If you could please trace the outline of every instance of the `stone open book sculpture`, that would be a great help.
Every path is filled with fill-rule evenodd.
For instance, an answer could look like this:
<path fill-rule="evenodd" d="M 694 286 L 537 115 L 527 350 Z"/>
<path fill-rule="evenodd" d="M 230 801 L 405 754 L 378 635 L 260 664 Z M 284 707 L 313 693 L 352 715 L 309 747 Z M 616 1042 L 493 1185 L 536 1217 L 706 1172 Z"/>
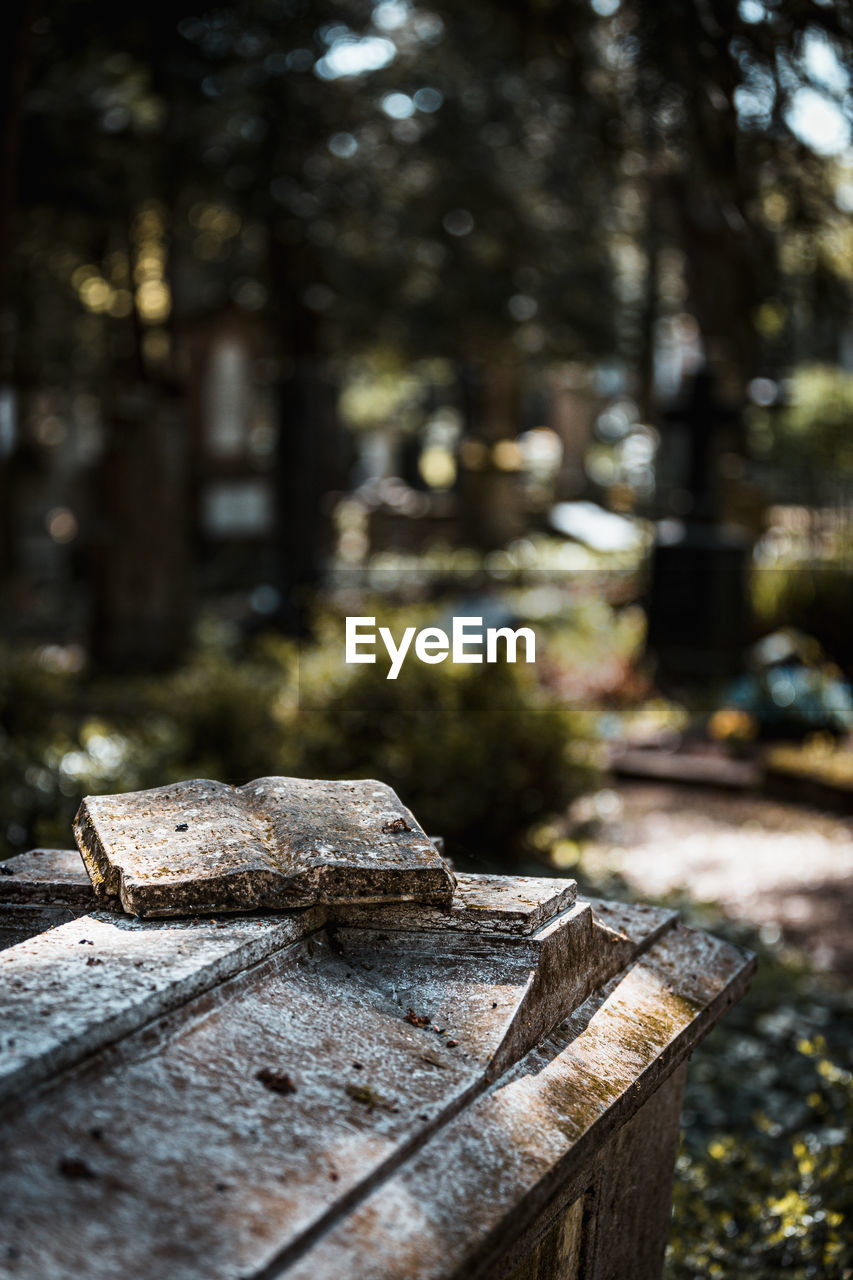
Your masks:
<path fill-rule="evenodd" d="M 74 834 L 98 898 L 105 903 L 118 899 L 127 912 L 142 916 L 190 915 L 195 913 L 298 908 L 321 902 L 417 901 L 430 904 L 449 904 L 454 890 L 454 878 L 421 826 L 388 785 L 372 780 L 338 782 L 269 777 L 236 787 L 210 780 L 195 780 L 123 795 L 85 797 L 74 822 Z"/>

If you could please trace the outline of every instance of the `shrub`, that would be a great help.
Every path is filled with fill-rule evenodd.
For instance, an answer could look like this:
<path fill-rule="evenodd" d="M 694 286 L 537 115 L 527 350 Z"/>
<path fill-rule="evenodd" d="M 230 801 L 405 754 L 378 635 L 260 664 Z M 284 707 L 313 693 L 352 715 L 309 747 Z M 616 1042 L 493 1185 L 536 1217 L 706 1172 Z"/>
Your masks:
<path fill-rule="evenodd" d="M 757 632 L 771 631 L 784 627 L 794 628 L 815 637 L 829 656 L 849 672 L 853 672 L 853 571 L 846 565 L 827 563 L 817 566 L 798 563 L 784 567 L 759 567 L 754 570 L 751 580 L 751 594 Z"/>
<path fill-rule="evenodd" d="M 189 777 L 211 777 L 235 783 L 270 774 L 337 777 L 375 776 L 392 785 L 430 831 L 447 837 L 449 850 L 493 863 L 523 851 L 529 826 L 564 808 L 585 780 L 585 770 L 571 758 L 578 722 L 522 668 L 407 665 L 397 681 L 386 680 L 384 666 L 345 668 L 339 623 L 327 616 L 318 623 L 318 640 L 300 651 L 282 640 L 265 639 L 240 656 L 222 641 L 203 645 L 188 663 L 167 676 L 100 679 L 50 669 L 43 654 L 8 654 L 0 678 L 0 857 L 32 845 L 69 846 L 74 812 L 82 795 L 142 789 Z"/>
<path fill-rule="evenodd" d="M 512 666 L 424 666 L 416 662 L 405 667 L 396 681 L 388 681 L 381 665 L 359 668 L 358 674 L 331 692 L 302 683 L 299 705 L 290 724 L 292 769 L 306 775 L 334 777 L 377 777 L 391 784 L 430 832 L 445 836 L 449 853 L 490 861 L 505 859 L 524 849 L 526 831 L 533 822 L 563 809 L 586 779 L 585 770 L 569 753 L 577 725 L 563 707 L 547 696 L 526 673 Z"/>

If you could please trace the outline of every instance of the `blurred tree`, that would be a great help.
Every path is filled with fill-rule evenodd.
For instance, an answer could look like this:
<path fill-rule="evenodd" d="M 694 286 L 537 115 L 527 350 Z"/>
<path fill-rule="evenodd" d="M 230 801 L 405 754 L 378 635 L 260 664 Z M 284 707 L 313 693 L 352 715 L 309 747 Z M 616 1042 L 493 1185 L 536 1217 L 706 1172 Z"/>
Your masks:
<path fill-rule="evenodd" d="M 853 31 L 846 7 L 812 1 L 764 8 L 758 1 L 585 3 L 502 5 L 496 0 L 421 9 L 402 0 L 282 3 L 260 0 L 232 9 L 183 4 L 159 20 L 145 11 L 64 0 L 37 26 L 36 79 L 27 117 L 24 205 L 62 215 L 44 234 L 94 253 L 107 225 L 125 229 L 144 200 L 163 199 L 170 215 L 168 246 L 183 257 L 175 314 L 207 308 L 236 294 L 239 304 L 272 309 L 287 352 L 381 342 L 421 353 L 481 357 L 509 339 L 525 354 L 613 353 L 615 307 L 635 314 L 619 322 L 627 353 L 639 359 L 637 323 L 647 305 L 643 287 L 660 288 L 659 252 L 674 245 L 684 252 L 688 298 L 710 340 L 725 343 L 739 366 L 774 325 L 771 313 L 755 314 L 779 283 L 779 231 L 820 228 L 834 213 L 832 167 L 793 132 L 799 94 L 822 74 L 821 91 L 844 106 Z M 251 260 L 263 276 L 266 293 L 244 288 Z"/>
<path fill-rule="evenodd" d="M 0 119 L 3 128 L 0 137 L 0 388 L 5 389 L 11 381 L 12 349 L 12 301 L 10 293 L 12 255 L 14 251 L 14 220 L 18 183 L 21 116 L 28 73 L 33 6 L 29 0 L 13 0 L 1 10 L 0 22 Z M 5 437 L 6 431 L 0 427 L 0 584 L 10 570 L 13 545 L 7 457 L 11 444 Z"/>
<path fill-rule="evenodd" d="M 265 311 L 281 376 L 279 452 L 280 538 L 286 596 L 316 576 L 320 498 L 341 479 L 332 466 L 338 452 L 323 363 L 331 353 L 384 343 L 412 355 L 446 355 L 477 370 L 483 393 L 471 406 L 471 429 L 486 441 L 486 475 L 502 480 L 488 449 L 518 427 L 511 414 L 491 412 L 509 384 L 509 404 L 517 397 L 521 361 L 531 356 L 604 354 L 613 340 L 609 251 L 597 231 L 595 213 L 607 186 L 598 140 L 580 130 L 564 163 L 552 164 L 555 140 L 565 129 L 566 101 L 548 85 L 555 66 L 514 62 L 517 21 L 482 3 L 454 25 L 405 5 L 256 3 L 235 9 L 180 8 L 161 20 L 66 0 L 39 29 L 37 82 L 28 117 L 25 203 L 34 216 L 26 260 L 28 297 L 59 291 L 66 306 L 78 299 L 92 324 L 55 324 L 62 311 L 41 307 L 25 321 L 19 369 L 74 367 L 85 378 L 97 370 L 116 396 L 140 381 L 162 395 L 180 368 L 181 326 L 197 314 L 229 303 Z M 163 594 L 160 580 L 139 591 L 144 520 L 136 549 L 127 548 L 135 572 L 117 572 L 123 585 L 103 596 L 139 602 Z M 111 648 L 110 606 L 99 611 L 99 647 Z M 122 553 L 108 530 L 108 581 Z M 177 582 L 173 608 L 187 593 Z M 108 422 L 125 412 L 109 405 Z"/>
<path fill-rule="evenodd" d="M 848 5 L 817 0 L 768 4 L 752 0 L 623 0 L 623 4 L 601 0 L 593 6 L 604 16 L 598 34 L 612 83 L 612 128 L 618 139 L 628 200 L 639 215 L 634 219 L 636 314 L 645 329 L 634 357 L 649 379 L 650 334 L 667 286 L 665 252 L 679 250 L 684 294 L 669 283 L 670 303 L 683 306 L 697 318 L 709 353 L 740 390 L 768 358 L 791 359 L 795 343 L 813 328 L 816 311 L 840 321 L 849 305 L 849 270 L 839 261 L 832 262 L 820 235 L 839 215 L 836 165 L 827 156 L 840 151 L 851 120 L 850 77 L 853 66 L 853 15 Z M 538 20 L 543 37 L 562 50 L 567 81 L 572 75 L 578 5 L 546 6 Z M 816 250 L 809 264 L 814 289 L 798 288 L 797 307 L 791 305 L 792 275 L 802 274 L 782 252 L 785 236 Z M 844 286 L 833 292 L 827 281 L 841 277 Z"/>
<path fill-rule="evenodd" d="M 23 121 L 14 377 L 20 392 L 44 384 L 95 386 L 103 402 L 108 448 L 130 487 L 146 450 L 172 449 L 150 473 L 186 469 L 167 505 L 140 504 L 133 548 L 110 522 L 102 523 L 104 589 L 97 633 L 108 657 L 118 630 L 132 638 L 135 615 L 186 616 L 189 594 L 185 526 L 192 524 L 191 452 L 173 449 L 188 373 L 188 326 L 226 307 L 258 314 L 269 335 L 270 366 L 279 384 L 279 547 L 284 595 L 295 597 L 316 575 L 324 531 L 321 496 L 341 483 L 331 357 L 369 348 L 452 359 L 468 387 L 469 426 L 480 479 L 463 490 L 471 507 L 485 493 L 474 527 L 500 506 L 503 437 L 513 432 L 520 371 L 526 362 L 617 357 L 635 375 L 643 417 L 652 412 L 655 343 L 660 320 L 687 310 L 735 384 L 834 339 L 834 320 L 848 303 L 849 270 L 835 161 L 801 140 L 804 92 L 849 112 L 851 17 L 846 6 L 807 0 L 765 6 L 757 0 L 593 0 L 414 4 L 407 0 L 252 0 L 238 6 L 184 0 L 166 10 L 59 0 L 32 23 L 33 71 Z M 158 625 L 166 661 L 183 630 Z"/>
<path fill-rule="evenodd" d="M 71 4 L 57 7 L 34 24 L 34 74 L 24 126 L 21 196 L 28 217 L 22 224 L 20 330 L 15 371 L 24 422 L 29 390 L 46 384 L 97 391 L 104 436 L 91 513 L 93 609 L 91 650 L 97 662 L 117 668 L 169 664 L 183 646 L 190 614 L 186 423 L 175 375 L 172 321 L 172 225 L 180 196 L 181 138 L 170 139 L 167 164 L 163 141 L 180 106 L 178 84 L 169 74 L 178 37 L 171 18 Z"/>

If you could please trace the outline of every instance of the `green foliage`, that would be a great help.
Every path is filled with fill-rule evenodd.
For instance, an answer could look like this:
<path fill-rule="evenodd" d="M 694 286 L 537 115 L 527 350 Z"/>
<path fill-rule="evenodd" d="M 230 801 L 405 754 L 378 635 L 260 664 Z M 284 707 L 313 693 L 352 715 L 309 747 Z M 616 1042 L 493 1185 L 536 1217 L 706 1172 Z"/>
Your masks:
<path fill-rule="evenodd" d="M 853 1272 L 853 1184 L 849 1176 L 853 1151 L 853 1032 L 849 996 L 765 952 L 751 994 L 731 1012 L 693 1057 L 686 1091 L 683 1138 L 677 1166 L 667 1280 L 692 1280 L 697 1276 L 767 1280 L 782 1274 L 794 1280 L 847 1280 Z"/>
<path fill-rule="evenodd" d="M 317 642 L 298 652 L 293 644 L 267 639 L 239 657 L 221 642 L 204 644 L 187 664 L 166 677 L 103 681 L 51 668 L 49 655 L 6 654 L 0 686 L 0 833 L 3 854 L 38 844 L 68 846 L 72 816 L 82 794 L 141 789 L 188 777 L 208 776 L 238 784 L 268 774 L 339 777 L 377 776 L 395 787 L 428 829 L 447 838 L 449 851 L 493 860 L 522 852 L 530 825 L 564 808 L 585 780 L 585 770 L 568 754 L 578 725 L 555 696 L 517 668 L 408 665 L 396 682 L 385 679 L 385 666 L 345 668 L 340 624 L 320 618 Z"/>
<path fill-rule="evenodd" d="M 0 664 L 0 807 L 0 850 L 16 851 L 25 844 L 41 841 L 43 831 L 50 832 L 50 815 L 68 808 L 61 787 L 61 777 L 53 761 L 53 752 L 59 743 L 68 742 L 68 727 L 76 718 L 71 706 L 73 694 L 68 677 L 19 653 L 5 653 Z"/>
<path fill-rule="evenodd" d="M 832 196 L 832 163 L 801 146 L 789 130 L 789 109 L 802 85 L 814 83 L 806 51 L 817 39 L 843 63 L 851 47 L 849 24 L 821 0 L 766 7 L 746 21 L 731 1 L 718 16 L 731 39 L 708 39 L 706 6 L 695 0 L 626 1 L 602 12 L 587 4 L 496 5 L 492 0 L 399 7 L 399 24 L 370 2 L 167 6 L 161 14 L 141 7 L 63 0 L 32 29 L 31 82 L 23 122 L 18 335 L 31 366 L 61 376 L 81 359 L 111 361 L 111 335 L 132 336 L 129 259 L 141 248 L 128 233 L 140 211 L 157 201 L 170 247 L 164 270 L 192 282 L 193 306 L 269 306 L 297 350 L 313 328 L 321 347 L 363 346 L 365 335 L 411 353 L 455 355 L 509 342 L 522 353 L 573 356 L 614 352 L 636 363 L 643 343 L 628 335 L 656 313 L 641 284 L 656 274 L 648 251 L 677 250 L 689 259 L 690 307 L 708 334 L 755 349 L 756 327 L 775 332 L 796 312 L 801 344 L 813 350 L 811 316 L 845 314 L 844 234 Z M 364 37 L 386 41 L 384 64 L 351 76 L 334 73 L 335 56 Z M 781 231 L 807 239 L 826 224 L 842 250 L 794 254 L 798 265 L 782 271 Z M 141 356 L 156 365 L 157 344 L 143 344 Z"/>
<path fill-rule="evenodd" d="M 816 637 L 828 657 L 849 671 L 853 670 L 853 575 L 847 566 L 828 564 L 807 568 L 801 564 L 784 567 L 763 567 L 755 569 L 751 577 L 750 592 L 754 616 L 761 632 L 774 631 L 786 626 Z"/>
<path fill-rule="evenodd" d="M 282 749 L 282 729 L 276 713 L 278 695 L 289 678 L 289 655 L 286 650 L 274 657 L 257 648 L 247 660 L 237 660 L 220 646 L 203 647 L 190 662 L 162 681 L 147 681 L 140 690 L 140 701 L 151 726 L 158 725 L 165 738 L 171 737 L 168 758 L 157 762 L 172 779 L 193 776 L 210 776 L 238 784 L 279 770 Z"/>
<path fill-rule="evenodd" d="M 82 794 L 141 789 L 193 776 L 210 776 L 237 783 L 280 770 L 283 734 L 275 715 L 277 693 L 287 678 L 287 658 L 271 659 L 261 651 L 243 662 L 234 661 L 225 646 L 204 645 L 188 664 L 162 679 L 91 680 L 69 671 L 52 669 L 50 650 L 28 655 L 13 652 L 5 654 L 0 685 L 0 844 L 12 850 L 37 844 L 68 846 L 71 820 Z"/>
<path fill-rule="evenodd" d="M 754 441 L 760 451 L 781 466 L 804 469 L 806 476 L 817 467 L 832 473 L 853 474 L 853 435 L 850 428 L 853 417 L 853 373 L 822 365 L 810 365 L 797 369 L 790 381 L 789 402 L 778 412 L 756 413 L 753 429 Z"/>
<path fill-rule="evenodd" d="M 357 676 L 330 696 L 323 687 L 300 688 L 300 706 L 292 722 L 294 768 L 313 776 L 377 777 L 393 785 L 429 831 L 445 836 L 449 853 L 503 859 L 518 851 L 526 829 L 539 817 L 562 810 L 580 787 L 585 771 L 567 755 L 574 721 L 558 703 L 545 697 L 534 681 L 511 666 L 425 666 L 415 663 L 404 667 L 396 682 L 387 680 L 382 665 L 362 668 Z"/>

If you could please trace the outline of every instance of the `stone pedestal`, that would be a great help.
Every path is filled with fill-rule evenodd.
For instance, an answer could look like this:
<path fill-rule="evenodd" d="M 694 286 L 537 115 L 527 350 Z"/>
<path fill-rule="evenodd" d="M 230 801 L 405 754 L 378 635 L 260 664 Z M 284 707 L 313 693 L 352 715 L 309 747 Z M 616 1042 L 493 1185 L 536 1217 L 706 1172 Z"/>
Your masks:
<path fill-rule="evenodd" d="M 0 924 L 14 916 L 17 942 L 0 955 L 5 1016 L 0 1037 L 0 1275 L 22 1279 L 247 1280 L 451 1280 L 650 1280 L 661 1275 L 682 1089 L 689 1053 L 748 984 L 754 960 L 736 947 L 682 927 L 670 910 L 579 899 L 573 881 L 457 875 L 447 898 L 401 901 L 326 898 L 293 910 L 138 919 L 114 908 L 100 909 L 76 851 L 41 851 L 12 860 L 0 881 Z"/>

